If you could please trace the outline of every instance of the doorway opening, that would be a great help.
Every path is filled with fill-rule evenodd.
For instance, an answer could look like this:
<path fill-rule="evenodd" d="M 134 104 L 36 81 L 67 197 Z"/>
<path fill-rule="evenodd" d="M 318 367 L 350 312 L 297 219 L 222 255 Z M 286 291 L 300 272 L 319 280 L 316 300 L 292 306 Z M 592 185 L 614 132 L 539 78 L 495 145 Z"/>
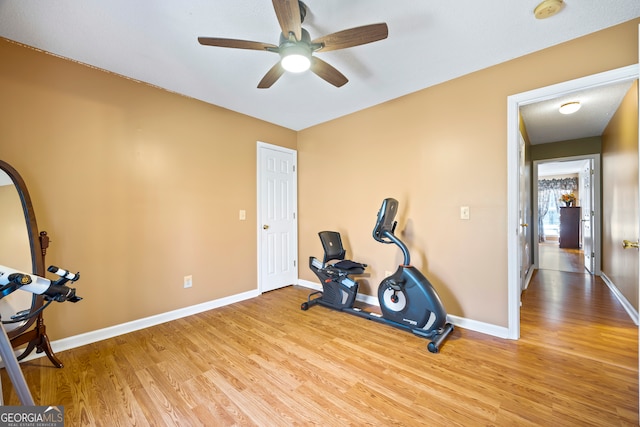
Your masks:
<path fill-rule="evenodd" d="M 508 136 L 507 140 L 508 192 L 507 238 L 508 266 L 508 323 L 507 338 L 518 339 L 520 335 L 520 308 L 521 286 L 520 273 L 522 260 L 521 256 L 523 249 L 520 243 L 520 191 L 521 161 L 519 153 L 520 125 L 520 108 L 526 105 L 554 99 L 581 90 L 601 87 L 615 83 L 637 80 L 638 76 L 638 69 L 637 64 L 601 73 L 514 95 L 508 97 L 507 104 Z"/>
<path fill-rule="evenodd" d="M 600 275 L 601 246 L 600 229 L 601 219 L 600 198 L 600 154 L 587 155 L 533 161 L 533 254 L 535 268 Z M 563 200 L 574 199 L 568 203 Z"/>

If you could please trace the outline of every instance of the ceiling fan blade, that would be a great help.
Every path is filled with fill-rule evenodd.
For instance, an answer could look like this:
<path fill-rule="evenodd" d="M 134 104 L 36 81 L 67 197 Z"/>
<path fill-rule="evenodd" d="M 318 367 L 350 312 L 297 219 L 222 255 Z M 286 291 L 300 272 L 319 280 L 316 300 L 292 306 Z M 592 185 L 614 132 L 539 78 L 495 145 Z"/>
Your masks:
<path fill-rule="evenodd" d="M 347 83 L 348 79 L 340 72 L 335 68 L 324 61 L 312 55 L 311 61 L 311 65 L 310 70 L 323 79 L 336 87 L 340 87 Z"/>
<path fill-rule="evenodd" d="M 285 71 L 281 65 L 279 60 L 265 75 L 259 83 L 257 87 L 260 89 L 264 89 L 269 88 L 283 75 Z"/>
<path fill-rule="evenodd" d="M 282 34 L 287 38 L 289 37 L 289 33 L 292 32 L 297 40 L 300 41 L 302 36 L 300 6 L 298 0 L 272 0 L 276 15 L 282 31 Z"/>
<path fill-rule="evenodd" d="M 316 43 L 323 44 L 323 47 L 317 50 L 323 52 L 328 51 L 342 49 L 365 44 L 381 40 L 388 37 L 388 28 L 386 23 L 379 23 L 377 24 L 372 24 L 340 31 L 313 40 L 312 43 Z"/>
<path fill-rule="evenodd" d="M 209 37 L 198 37 L 199 43 L 203 45 L 212 46 L 243 49 L 258 50 L 266 50 L 275 49 L 277 52 L 278 46 L 271 44 L 259 42 L 242 40 L 221 38 Z"/>

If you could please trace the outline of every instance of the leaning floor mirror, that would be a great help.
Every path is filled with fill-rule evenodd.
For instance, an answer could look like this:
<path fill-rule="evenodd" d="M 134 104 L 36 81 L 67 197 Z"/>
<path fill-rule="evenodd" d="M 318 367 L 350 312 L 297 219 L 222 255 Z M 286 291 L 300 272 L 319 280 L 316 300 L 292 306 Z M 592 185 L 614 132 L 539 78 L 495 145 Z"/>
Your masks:
<path fill-rule="evenodd" d="M 25 184 L 18 172 L 6 162 L 0 160 L 0 237 L 0 264 L 13 269 L 41 276 L 45 275 L 44 259 L 49 242 L 46 232 L 39 232 L 30 197 Z M 17 350 L 18 360 L 25 359 L 34 349 L 39 353 L 44 352 L 56 368 L 64 366 L 53 352 L 48 339 L 41 309 L 44 305 L 44 297 L 29 292 L 17 290 L 0 299 L 0 316 L 13 348 Z M 16 318 L 25 320 L 11 322 Z"/>

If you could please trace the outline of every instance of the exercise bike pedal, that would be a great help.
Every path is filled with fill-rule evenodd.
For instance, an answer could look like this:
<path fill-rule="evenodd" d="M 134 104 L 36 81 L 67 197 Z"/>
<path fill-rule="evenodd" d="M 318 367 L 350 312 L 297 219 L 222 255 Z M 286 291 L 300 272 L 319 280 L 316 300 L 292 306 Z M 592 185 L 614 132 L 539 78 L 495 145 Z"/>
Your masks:
<path fill-rule="evenodd" d="M 393 279 L 388 278 L 383 281 L 383 285 L 387 287 L 387 289 L 390 289 L 399 292 L 403 290 L 405 282 L 403 281 L 397 281 Z"/>

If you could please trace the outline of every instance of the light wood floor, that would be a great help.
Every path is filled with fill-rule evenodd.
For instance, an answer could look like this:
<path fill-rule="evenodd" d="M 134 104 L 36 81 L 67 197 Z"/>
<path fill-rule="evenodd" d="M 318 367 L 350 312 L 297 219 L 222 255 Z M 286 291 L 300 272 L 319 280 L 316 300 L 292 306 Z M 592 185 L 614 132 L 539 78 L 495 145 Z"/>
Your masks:
<path fill-rule="evenodd" d="M 584 265 L 584 252 L 580 249 L 564 248 L 560 248 L 558 242 L 553 242 L 538 243 L 539 269 L 583 273 L 587 272 Z"/>
<path fill-rule="evenodd" d="M 66 367 L 56 370 L 44 357 L 23 364 L 23 369 L 37 405 L 64 405 L 67 426 L 196 426 L 255 425 L 262 426 L 315 425 L 490 426 L 541 425 L 549 426 L 638 425 L 638 331 L 600 279 L 587 275 L 554 271 L 538 271 L 522 299 L 522 338 L 518 341 L 504 340 L 457 328 L 438 354 L 427 352 L 426 341 L 405 332 L 319 306 L 304 312 L 299 309 L 309 290 L 294 286 L 264 294 L 258 298 L 60 353 Z M 6 405 L 19 402 L 3 369 L 2 382 Z"/>

